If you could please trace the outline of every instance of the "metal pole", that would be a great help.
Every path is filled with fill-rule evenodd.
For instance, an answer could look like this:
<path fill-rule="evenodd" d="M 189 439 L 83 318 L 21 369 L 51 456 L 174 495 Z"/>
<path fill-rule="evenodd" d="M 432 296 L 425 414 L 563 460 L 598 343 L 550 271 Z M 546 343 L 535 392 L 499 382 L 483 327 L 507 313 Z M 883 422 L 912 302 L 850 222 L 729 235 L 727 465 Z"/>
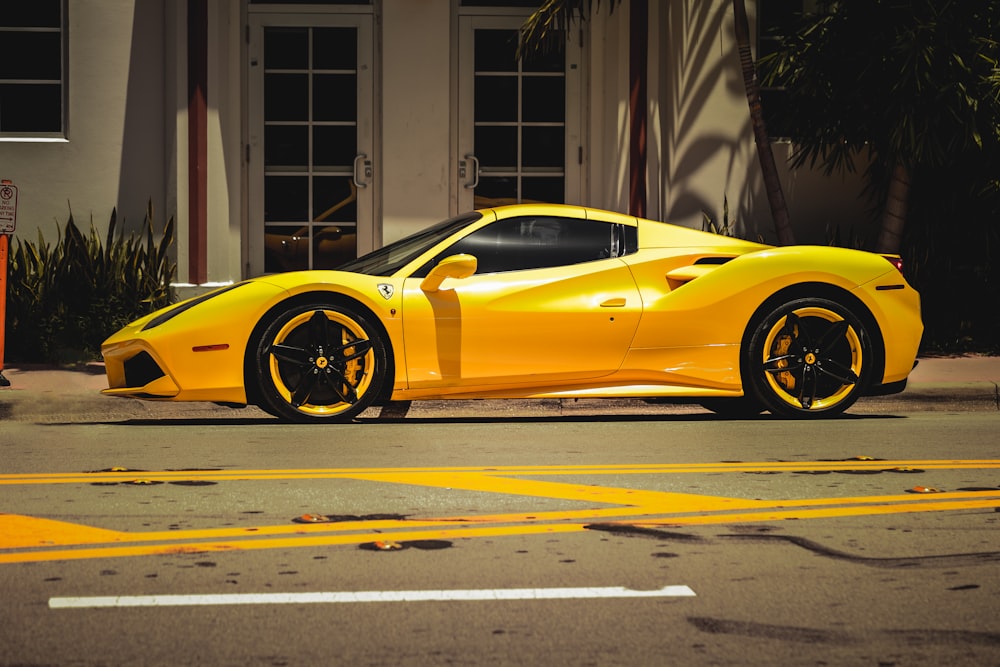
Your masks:
<path fill-rule="evenodd" d="M 3 376 L 6 311 L 7 276 L 8 264 L 9 234 L 0 234 L 0 387 L 5 387 L 10 386 L 10 381 Z"/>

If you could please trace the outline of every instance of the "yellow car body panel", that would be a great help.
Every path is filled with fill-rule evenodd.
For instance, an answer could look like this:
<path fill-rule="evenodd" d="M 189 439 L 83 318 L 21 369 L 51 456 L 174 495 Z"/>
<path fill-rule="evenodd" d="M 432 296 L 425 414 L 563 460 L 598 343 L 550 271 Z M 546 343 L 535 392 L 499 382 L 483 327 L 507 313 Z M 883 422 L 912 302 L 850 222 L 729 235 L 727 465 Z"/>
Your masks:
<path fill-rule="evenodd" d="M 152 399 L 212 401 L 241 404 L 260 399 L 257 374 L 267 372 L 257 354 L 263 331 L 281 313 L 300 303 L 348 304 L 373 324 L 384 346 L 392 374 L 380 382 L 382 399 L 525 397 L 741 397 L 746 393 L 745 351 L 756 324 L 776 304 L 801 295 L 839 299 L 859 311 L 864 325 L 873 329 L 870 343 L 879 374 L 869 381 L 878 386 L 904 382 L 913 365 L 922 330 L 919 297 L 895 267 L 880 255 L 838 248 L 813 246 L 773 247 L 606 211 L 563 205 L 516 205 L 484 210 L 441 223 L 408 246 L 405 239 L 384 249 L 385 270 L 302 271 L 263 276 L 180 303 L 137 320 L 108 338 L 103 347 L 109 384 L 108 394 Z M 560 265 L 488 273 L 478 270 L 475 255 L 447 256 L 453 244 L 500 222 L 544 218 L 604 224 L 615 232 L 609 255 Z"/>
<path fill-rule="evenodd" d="M 452 387 L 458 392 L 471 385 L 517 384 L 535 385 L 605 376 L 617 370 L 626 355 L 642 311 L 638 289 L 626 264 L 614 258 L 581 265 L 568 277 L 564 268 L 521 271 L 516 280 L 500 273 L 446 281 L 441 290 L 427 293 L 420 289 L 418 278 L 407 279 L 404 286 L 404 346 L 409 388 Z"/>

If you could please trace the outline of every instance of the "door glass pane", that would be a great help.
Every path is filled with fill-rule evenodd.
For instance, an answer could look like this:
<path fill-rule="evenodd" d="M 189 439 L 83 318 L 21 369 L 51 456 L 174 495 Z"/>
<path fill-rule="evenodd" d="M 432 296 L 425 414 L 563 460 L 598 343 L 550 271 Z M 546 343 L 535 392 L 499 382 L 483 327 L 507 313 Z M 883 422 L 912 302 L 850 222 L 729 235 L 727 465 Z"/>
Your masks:
<path fill-rule="evenodd" d="M 308 213 L 308 178 L 303 176 L 265 176 L 265 205 L 264 218 L 265 222 L 278 221 L 301 221 L 307 219 Z"/>
<path fill-rule="evenodd" d="M 564 177 L 560 176 L 546 177 L 526 177 L 522 179 L 522 201 L 529 202 L 564 203 L 565 191 Z"/>
<path fill-rule="evenodd" d="M 357 31 L 352 28 L 341 27 L 337 28 L 313 28 L 313 68 L 323 70 L 354 70 L 356 66 L 358 48 L 357 41 Z"/>
<path fill-rule="evenodd" d="M 265 121 L 307 121 L 309 114 L 309 77 L 305 74 L 265 74 Z"/>
<path fill-rule="evenodd" d="M 313 94 L 313 112 L 312 121 L 356 121 L 357 109 L 357 79 L 355 74 L 350 74 L 317 74 L 313 76 L 314 87 Z"/>
<path fill-rule="evenodd" d="M 321 223 L 338 222 L 346 222 L 355 223 L 357 219 L 357 191 L 351 177 L 315 177 L 313 195 L 313 222 Z"/>
<path fill-rule="evenodd" d="M 516 76 L 483 76 L 477 75 L 475 85 L 475 117 L 479 122 L 489 121 L 514 122 L 518 121 L 517 96 L 517 88 L 518 80 Z"/>
<path fill-rule="evenodd" d="M 516 50 L 518 42 L 518 31 L 512 30 L 479 29 L 475 31 L 475 72 L 517 72 Z"/>
<path fill-rule="evenodd" d="M 522 138 L 521 163 L 523 167 L 549 167 L 561 169 L 564 163 L 564 130 L 561 125 L 554 127 L 546 127 L 526 126 L 522 128 Z"/>
<path fill-rule="evenodd" d="M 490 127 L 477 127 L 475 131 L 476 154 L 480 160 L 482 170 L 487 172 L 492 169 L 499 169 L 515 170 L 517 163 L 517 127 Z"/>
<path fill-rule="evenodd" d="M 357 153 L 357 135 L 356 126 L 352 125 L 339 125 L 319 126 L 313 127 L 313 163 L 317 168 L 338 167 L 346 168 L 353 167 L 353 161 Z"/>
<path fill-rule="evenodd" d="M 308 28 L 298 28 L 272 27 L 266 30 L 264 42 L 264 65 L 266 69 L 293 69 L 304 70 L 308 68 Z"/>
<path fill-rule="evenodd" d="M 265 128 L 265 163 L 270 166 L 281 166 L 301 169 L 305 169 L 308 162 L 308 128 L 304 126 L 272 125 Z"/>
<path fill-rule="evenodd" d="M 522 85 L 522 119 L 527 122 L 562 122 L 565 117 L 565 77 L 537 77 L 524 77 Z"/>

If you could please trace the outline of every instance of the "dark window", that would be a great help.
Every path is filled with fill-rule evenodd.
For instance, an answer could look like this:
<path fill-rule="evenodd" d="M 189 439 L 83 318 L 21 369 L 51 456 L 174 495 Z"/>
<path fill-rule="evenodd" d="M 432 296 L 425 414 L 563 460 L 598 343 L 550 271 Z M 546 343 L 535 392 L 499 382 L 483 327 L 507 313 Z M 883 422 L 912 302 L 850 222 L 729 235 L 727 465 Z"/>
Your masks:
<path fill-rule="evenodd" d="M 34 0 L 33 2 L 5 3 L 0 13 L 0 88 L 0 136 L 64 136 L 65 51 L 64 0 Z"/>
<path fill-rule="evenodd" d="M 758 0 L 758 47 L 756 56 L 758 60 L 775 51 L 784 37 L 790 34 L 803 13 L 805 0 Z M 771 138 L 788 138 L 789 132 L 783 128 L 780 119 L 786 117 L 787 92 L 784 88 L 761 86 L 761 103 L 766 127 Z"/>
<path fill-rule="evenodd" d="M 478 230 L 456 242 L 415 273 L 415 277 L 423 277 L 443 258 L 458 254 L 470 254 L 478 259 L 477 274 L 484 274 L 564 266 L 624 255 L 635 250 L 635 229 L 605 222 L 553 217 L 520 217 L 499 221 Z"/>

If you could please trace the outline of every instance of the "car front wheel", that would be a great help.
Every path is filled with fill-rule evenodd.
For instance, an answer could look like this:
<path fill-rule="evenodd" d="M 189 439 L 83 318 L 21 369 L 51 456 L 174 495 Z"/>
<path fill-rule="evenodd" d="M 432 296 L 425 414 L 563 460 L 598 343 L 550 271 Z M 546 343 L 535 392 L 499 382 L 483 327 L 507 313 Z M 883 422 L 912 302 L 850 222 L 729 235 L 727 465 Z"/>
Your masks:
<path fill-rule="evenodd" d="M 256 372 L 261 395 L 268 411 L 283 419 L 300 422 L 339 422 L 349 420 L 367 408 L 376 397 L 385 378 L 387 365 L 385 344 L 379 331 L 364 314 L 346 305 L 320 302 L 293 305 L 276 315 L 266 328 L 257 347 Z"/>
<path fill-rule="evenodd" d="M 743 367 L 749 374 L 749 387 L 765 407 L 775 415 L 794 418 L 828 417 L 842 413 L 855 402 L 868 382 L 874 362 L 870 336 L 861 320 L 848 308 L 835 301 L 818 298 L 803 298 L 790 301 L 764 314 L 757 320 L 745 351 L 746 356 Z"/>

